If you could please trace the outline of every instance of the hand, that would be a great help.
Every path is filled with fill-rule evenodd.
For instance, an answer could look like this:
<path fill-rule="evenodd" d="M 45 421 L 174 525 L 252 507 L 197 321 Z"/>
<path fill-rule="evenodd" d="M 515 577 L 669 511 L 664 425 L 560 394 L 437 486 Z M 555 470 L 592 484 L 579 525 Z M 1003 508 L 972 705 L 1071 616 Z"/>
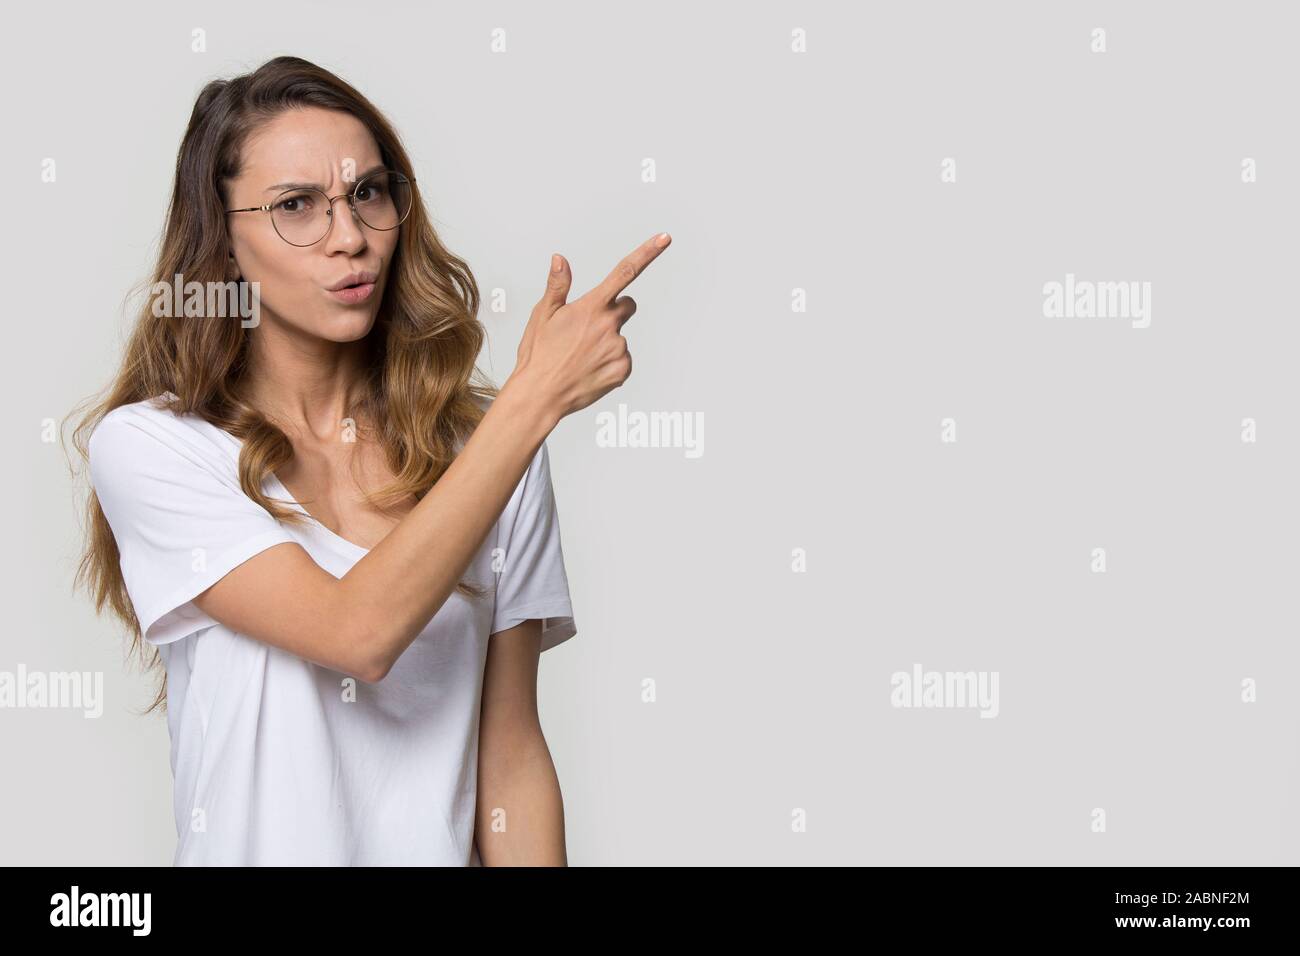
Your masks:
<path fill-rule="evenodd" d="M 511 377 L 527 383 L 535 398 L 556 412 L 556 420 L 586 407 L 625 382 L 631 373 L 631 356 L 620 328 L 637 311 L 634 299 L 619 294 L 672 242 L 667 232 L 649 239 L 622 260 L 598 286 L 566 305 L 572 277 L 565 257 L 554 255 L 545 293 L 533 309 L 519 345 L 516 367 Z"/>

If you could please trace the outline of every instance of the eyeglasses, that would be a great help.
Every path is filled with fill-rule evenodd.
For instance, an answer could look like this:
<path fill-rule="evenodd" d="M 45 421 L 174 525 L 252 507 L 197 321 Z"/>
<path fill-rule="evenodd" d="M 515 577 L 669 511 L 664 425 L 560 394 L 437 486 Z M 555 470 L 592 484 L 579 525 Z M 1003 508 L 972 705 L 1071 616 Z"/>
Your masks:
<path fill-rule="evenodd" d="M 333 224 L 333 201 L 347 197 L 350 207 L 364 225 L 376 230 L 385 231 L 394 229 L 404 221 L 412 207 L 412 180 L 397 171 L 384 169 L 370 174 L 359 180 L 351 193 L 331 198 L 315 187 L 295 187 L 280 193 L 270 204 L 224 211 L 230 213 L 253 211 L 269 212 L 273 226 L 282 239 L 295 246 L 309 246 L 325 238 Z"/>

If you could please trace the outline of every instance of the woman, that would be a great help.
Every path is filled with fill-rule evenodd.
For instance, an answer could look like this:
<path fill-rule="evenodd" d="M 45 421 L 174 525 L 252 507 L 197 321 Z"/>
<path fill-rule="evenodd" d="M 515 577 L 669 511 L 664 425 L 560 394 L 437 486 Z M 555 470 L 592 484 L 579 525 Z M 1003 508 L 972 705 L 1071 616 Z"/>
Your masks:
<path fill-rule="evenodd" d="M 570 267 L 559 255 L 523 334 L 515 370 L 501 389 L 471 381 L 484 335 L 470 268 L 441 245 L 425 213 L 406 153 L 389 123 L 357 91 L 329 72 L 296 57 L 278 57 L 246 76 L 207 84 L 198 98 L 182 143 L 150 304 L 136 324 L 115 382 L 73 436 L 90 467 L 89 542 L 78 574 L 101 609 L 107 604 L 166 666 L 161 693 L 171 733 L 178 865 L 566 864 L 561 794 L 535 708 L 538 653 L 575 634 L 544 439 L 561 419 L 625 382 L 632 366 L 621 329 L 636 307 L 621 291 L 670 241 L 663 233 L 634 250 L 597 288 L 569 303 Z M 164 294 L 172 289 L 222 288 L 256 289 L 254 320 Z"/>

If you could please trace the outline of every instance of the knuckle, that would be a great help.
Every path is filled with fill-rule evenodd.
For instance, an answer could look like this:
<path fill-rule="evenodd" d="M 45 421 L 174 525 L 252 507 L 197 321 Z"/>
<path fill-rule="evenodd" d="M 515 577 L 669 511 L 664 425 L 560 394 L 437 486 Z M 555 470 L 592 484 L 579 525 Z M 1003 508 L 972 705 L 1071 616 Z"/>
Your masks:
<path fill-rule="evenodd" d="M 626 282 L 630 282 L 636 278 L 639 271 L 635 263 L 630 261 L 625 261 L 620 264 L 618 271 L 619 278 Z"/>

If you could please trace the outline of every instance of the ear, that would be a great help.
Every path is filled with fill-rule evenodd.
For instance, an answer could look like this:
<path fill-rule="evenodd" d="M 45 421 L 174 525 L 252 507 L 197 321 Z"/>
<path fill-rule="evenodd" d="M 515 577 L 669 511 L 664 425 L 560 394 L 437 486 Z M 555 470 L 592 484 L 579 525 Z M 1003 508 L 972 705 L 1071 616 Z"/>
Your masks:
<path fill-rule="evenodd" d="M 229 249 L 226 267 L 227 281 L 238 281 L 240 278 L 240 271 L 237 263 L 235 259 L 233 249 Z"/>

